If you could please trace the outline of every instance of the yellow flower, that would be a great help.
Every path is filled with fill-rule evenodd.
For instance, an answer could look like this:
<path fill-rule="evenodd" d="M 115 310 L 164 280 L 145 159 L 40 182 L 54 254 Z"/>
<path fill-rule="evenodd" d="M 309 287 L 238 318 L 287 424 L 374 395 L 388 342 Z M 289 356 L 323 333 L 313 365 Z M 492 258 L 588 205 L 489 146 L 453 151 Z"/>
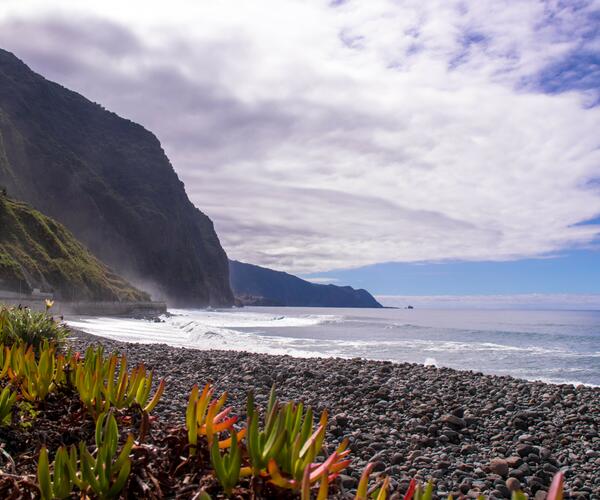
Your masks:
<path fill-rule="evenodd" d="M 46 309 L 47 311 L 53 307 L 54 303 L 54 301 L 49 299 L 46 299 L 45 302 Z"/>

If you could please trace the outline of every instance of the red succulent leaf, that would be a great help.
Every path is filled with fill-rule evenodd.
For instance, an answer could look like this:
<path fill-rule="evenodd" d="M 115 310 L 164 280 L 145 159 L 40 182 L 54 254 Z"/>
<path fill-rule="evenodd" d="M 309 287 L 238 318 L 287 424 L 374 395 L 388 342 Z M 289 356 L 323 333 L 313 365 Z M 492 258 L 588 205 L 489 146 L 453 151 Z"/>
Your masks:
<path fill-rule="evenodd" d="M 416 489 L 417 484 L 415 479 L 411 479 L 408 489 L 404 497 L 404 500 L 412 500 L 412 498 Z"/>

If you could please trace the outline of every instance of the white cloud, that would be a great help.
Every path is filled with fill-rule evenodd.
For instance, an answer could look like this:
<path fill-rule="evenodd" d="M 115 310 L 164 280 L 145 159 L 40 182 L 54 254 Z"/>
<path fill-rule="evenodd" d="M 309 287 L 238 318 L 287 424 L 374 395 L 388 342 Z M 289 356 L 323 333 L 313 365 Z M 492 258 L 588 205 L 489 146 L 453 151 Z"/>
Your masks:
<path fill-rule="evenodd" d="M 600 195 L 586 184 L 600 175 L 600 107 L 586 107 L 589 92 L 543 95 L 532 82 L 543 67 L 567 57 L 583 43 L 589 12 L 600 7 L 596 0 L 581 10 L 550 2 L 444 1 L 348 2 L 334 8 L 326 2 L 265 1 L 261 2 L 118 2 L 86 3 L 62 0 L 53 3 L 52 11 L 42 0 L 4 0 L 0 8 L 0 45 L 15 52 L 37 70 L 153 130 L 160 139 L 194 202 L 213 219 L 222 242 L 230 257 L 300 274 L 381 262 L 451 259 L 507 259 L 544 254 L 591 242 L 600 230 L 592 225 L 574 225 L 600 213 Z"/>

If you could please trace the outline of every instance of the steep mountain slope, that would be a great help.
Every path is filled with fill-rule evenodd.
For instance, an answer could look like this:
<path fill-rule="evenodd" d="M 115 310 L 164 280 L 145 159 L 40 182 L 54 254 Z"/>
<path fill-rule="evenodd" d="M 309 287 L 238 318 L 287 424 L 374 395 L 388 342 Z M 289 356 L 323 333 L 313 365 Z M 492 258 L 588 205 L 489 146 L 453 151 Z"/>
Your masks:
<path fill-rule="evenodd" d="M 37 75 L 12 54 L 0 49 L 0 184 L 7 187 L 9 195 L 23 200 L 62 223 L 99 258 L 135 284 L 152 291 L 154 298 L 165 298 L 178 305 L 229 305 L 234 301 L 229 284 L 227 259 L 209 218 L 193 206 L 156 137 L 141 126 L 108 111 L 81 96 Z"/>
<path fill-rule="evenodd" d="M 287 273 L 236 261 L 230 260 L 230 273 L 231 285 L 236 296 L 241 302 L 247 305 L 260 305 L 314 307 L 356 307 L 379 308 L 383 307 L 366 290 L 343 286 L 316 284 L 303 280 Z"/>
<path fill-rule="evenodd" d="M 34 288 L 54 292 L 55 296 L 67 300 L 118 301 L 149 301 L 148 295 L 134 288 L 90 254 L 62 225 L 40 213 L 24 203 L 17 202 L 0 195 L 0 289 L 16 291 L 29 292 Z"/>

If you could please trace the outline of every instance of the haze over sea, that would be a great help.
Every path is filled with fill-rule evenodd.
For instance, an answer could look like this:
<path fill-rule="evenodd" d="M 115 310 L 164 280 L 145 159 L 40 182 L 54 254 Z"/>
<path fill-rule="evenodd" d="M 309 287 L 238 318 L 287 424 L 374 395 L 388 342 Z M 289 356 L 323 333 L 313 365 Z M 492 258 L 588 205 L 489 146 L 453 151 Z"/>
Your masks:
<path fill-rule="evenodd" d="M 420 363 L 556 383 L 582 384 L 600 386 L 600 310 L 479 309 L 471 308 L 449 309 L 435 308 L 421 309 L 411 309 L 251 308 L 224 310 L 170 310 L 171 316 L 163 317 L 161 322 L 114 318 L 78 318 L 68 321 L 71 325 L 87 332 L 123 341 L 167 344 L 192 348 L 236 350 L 307 357 L 362 357 L 370 359 Z"/>

